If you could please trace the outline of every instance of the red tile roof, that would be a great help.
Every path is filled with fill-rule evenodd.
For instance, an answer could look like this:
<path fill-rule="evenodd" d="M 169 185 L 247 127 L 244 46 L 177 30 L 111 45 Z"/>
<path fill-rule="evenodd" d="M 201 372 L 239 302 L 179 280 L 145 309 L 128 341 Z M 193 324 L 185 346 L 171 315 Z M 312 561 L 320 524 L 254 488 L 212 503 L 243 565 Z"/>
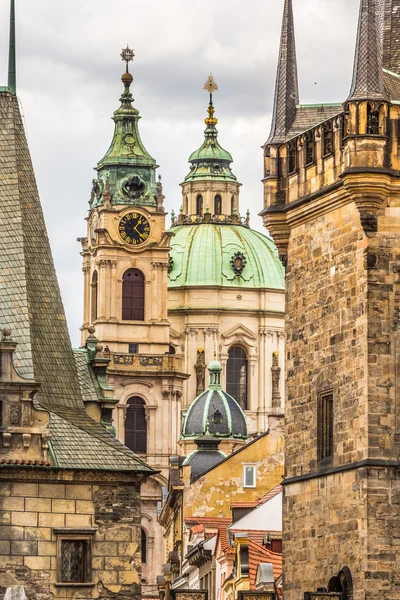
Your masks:
<path fill-rule="evenodd" d="M 246 534 L 249 540 L 253 540 L 258 543 L 262 545 L 264 538 L 268 532 L 263 530 L 249 530 L 235 529 L 231 528 L 230 531 L 232 535 L 241 533 Z"/>
<path fill-rule="evenodd" d="M 272 563 L 275 581 L 279 578 L 282 573 L 282 554 L 273 552 L 249 538 L 248 543 L 249 567 L 250 589 L 255 591 L 255 582 L 258 565 L 262 563 Z"/>
<path fill-rule="evenodd" d="M 271 490 L 260 499 L 257 505 L 258 506 L 262 505 L 276 496 L 280 493 L 281 493 L 283 489 L 282 485 L 277 485 L 276 487 Z"/>
<path fill-rule="evenodd" d="M 197 534 L 203 532 L 204 532 L 204 525 L 198 525 L 191 527 L 191 533 L 193 534 Z"/>
<path fill-rule="evenodd" d="M 229 525 L 233 522 L 231 518 L 209 517 L 188 517 L 184 519 L 186 525 L 192 526 L 202 524 L 206 527 L 217 527 L 223 524 Z"/>
<path fill-rule="evenodd" d="M 255 500 L 257 501 L 239 502 L 232 502 L 231 505 L 231 509 L 251 508 L 254 508 L 258 506 L 260 502 L 260 500 Z"/>

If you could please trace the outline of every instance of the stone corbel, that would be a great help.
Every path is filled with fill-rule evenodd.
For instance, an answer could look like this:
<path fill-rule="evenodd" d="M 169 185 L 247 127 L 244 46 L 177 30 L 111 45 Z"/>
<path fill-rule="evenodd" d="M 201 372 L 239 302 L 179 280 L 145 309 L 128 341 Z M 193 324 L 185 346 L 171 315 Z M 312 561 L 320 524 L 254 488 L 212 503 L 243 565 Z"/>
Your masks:
<path fill-rule="evenodd" d="M 22 434 L 23 447 L 25 448 L 29 448 L 31 443 L 31 434 Z"/>
<path fill-rule="evenodd" d="M 2 436 L 3 438 L 3 447 L 5 448 L 9 448 L 10 446 L 12 434 L 10 433 L 3 432 Z"/>

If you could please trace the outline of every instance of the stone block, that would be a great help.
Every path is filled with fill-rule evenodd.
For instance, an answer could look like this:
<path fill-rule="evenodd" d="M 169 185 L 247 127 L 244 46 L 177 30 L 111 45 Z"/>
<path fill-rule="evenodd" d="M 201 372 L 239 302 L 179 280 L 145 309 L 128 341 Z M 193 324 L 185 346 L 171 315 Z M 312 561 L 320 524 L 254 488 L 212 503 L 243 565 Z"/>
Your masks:
<path fill-rule="evenodd" d="M 7 497 L 0 497 L 0 511 L 4 510 L 19 511 L 24 511 L 25 507 L 25 501 L 23 497 L 14 497 L 11 496 Z"/>
<path fill-rule="evenodd" d="M 24 531 L 23 527 L 9 526 L 0 526 L 0 540 L 23 540 L 24 536 Z"/>
<path fill-rule="evenodd" d="M 127 556 L 127 555 L 131 557 L 134 555 L 138 548 L 138 544 L 133 542 L 134 543 L 119 543 L 118 546 L 118 555 L 121 556 Z"/>
<path fill-rule="evenodd" d="M 132 542 L 132 528 L 128 527 L 118 527 L 112 528 L 107 530 L 105 534 L 105 541 L 111 541 Z"/>
<path fill-rule="evenodd" d="M 52 538 L 52 532 L 50 528 L 42 527 L 24 527 L 24 539 L 30 541 L 50 541 Z"/>
<path fill-rule="evenodd" d="M 11 512 L 9 511 L 4 511 L 4 510 L 0 512 L 0 525 L 10 525 L 11 523 Z"/>
<path fill-rule="evenodd" d="M 38 495 L 38 484 L 30 483 L 12 483 L 12 496 L 37 497 Z"/>
<path fill-rule="evenodd" d="M 38 552 L 38 542 L 32 541 L 11 541 L 11 554 L 17 556 L 37 556 Z"/>
<path fill-rule="evenodd" d="M 57 500 L 52 500 L 52 508 L 53 512 L 58 513 L 75 513 L 75 501 L 73 500 L 55 499 Z"/>
<path fill-rule="evenodd" d="M 38 513 L 34 512 L 11 512 L 11 524 L 19 526 L 37 526 L 38 522 Z"/>
<path fill-rule="evenodd" d="M 5 569 L 9 566 L 22 566 L 23 564 L 24 557 L 22 556 L 0 556 L 0 569 Z"/>
<path fill-rule="evenodd" d="M 39 541 L 38 544 L 38 552 L 39 556 L 56 556 L 57 554 L 57 542 L 43 541 Z"/>
<path fill-rule="evenodd" d="M 1 482 L 0 485 L 0 496 L 10 496 L 11 494 L 11 483 L 5 482 Z"/>
<path fill-rule="evenodd" d="M 11 553 L 11 543 L 10 541 L 2 540 L 4 541 L 0 541 L 0 555 L 10 555 Z"/>
<path fill-rule="evenodd" d="M 24 566 L 30 569 L 37 570 L 41 570 L 48 571 L 50 568 L 50 557 L 36 556 L 26 556 L 24 559 Z"/>
<path fill-rule="evenodd" d="M 92 568 L 95 570 L 99 570 L 104 569 L 104 558 L 102 557 L 93 557 L 92 560 Z"/>
<path fill-rule="evenodd" d="M 106 585 L 111 584 L 117 584 L 119 583 L 118 578 L 118 573 L 115 571 L 108 571 L 104 570 L 106 571 L 98 571 L 96 574 L 98 578 L 99 581 Z"/>
<path fill-rule="evenodd" d="M 130 564 L 131 556 L 121 556 L 119 557 L 105 557 L 105 569 L 113 571 L 116 570 L 126 570 L 131 568 Z"/>
<path fill-rule="evenodd" d="M 25 503 L 25 510 L 29 511 L 46 512 L 51 512 L 51 500 L 43 498 L 26 498 Z"/>
<path fill-rule="evenodd" d="M 65 514 L 47 513 L 39 513 L 39 527 L 65 527 Z"/>
<path fill-rule="evenodd" d="M 85 500 L 92 500 L 92 486 L 88 485 L 66 485 L 66 499 Z"/>
<path fill-rule="evenodd" d="M 139 573 L 135 570 L 128 570 L 126 571 L 119 571 L 118 573 L 119 583 L 126 585 L 139 584 L 140 582 Z"/>
<path fill-rule="evenodd" d="M 51 557 L 51 567 L 50 567 L 52 571 L 57 571 L 58 564 L 57 562 L 57 558 L 55 557 Z M 55 576 L 57 580 L 57 572 L 55 575 Z"/>
<path fill-rule="evenodd" d="M 94 506 L 93 502 L 89 501 L 83 501 L 77 500 L 76 503 L 76 513 L 79 514 L 94 514 Z"/>
<path fill-rule="evenodd" d="M 104 557 L 117 556 L 118 554 L 118 544 L 115 542 L 95 542 L 93 545 L 93 556 L 106 556 Z"/>
<path fill-rule="evenodd" d="M 92 517 L 89 515 L 79 515 L 67 514 L 66 517 L 66 527 L 91 527 L 92 525 Z"/>
<path fill-rule="evenodd" d="M 45 498 L 65 498 L 66 490 L 66 486 L 63 484 L 39 484 L 39 496 Z"/>

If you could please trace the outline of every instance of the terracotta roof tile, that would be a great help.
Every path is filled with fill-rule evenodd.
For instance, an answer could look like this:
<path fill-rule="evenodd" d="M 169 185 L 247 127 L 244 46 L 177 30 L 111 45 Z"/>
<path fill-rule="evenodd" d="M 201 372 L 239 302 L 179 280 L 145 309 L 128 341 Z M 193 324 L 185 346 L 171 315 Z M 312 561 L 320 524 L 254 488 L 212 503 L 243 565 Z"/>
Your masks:
<path fill-rule="evenodd" d="M 255 582 L 258 565 L 262 563 L 272 563 L 275 581 L 279 578 L 282 573 L 282 554 L 273 552 L 249 538 L 248 543 L 249 566 L 250 589 L 255 591 Z"/>
<path fill-rule="evenodd" d="M 194 534 L 194 535 L 199 533 L 204 532 L 204 525 L 198 525 L 191 527 L 191 533 Z"/>
<path fill-rule="evenodd" d="M 257 505 L 258 506 L 259 506 L 265 503 L 273 498 L 283 491 L 283 489 L 282 485 L 277 485 L 276 487 L 271 490 L 260 499 Z"/>
<path fill-rule="evenodd" d="M 232 502 L 231 505 L 231 509 L 251 508 L 254 508 L 258 506 L 259 502 L 259 501 L 255 500 L 257 501 L 239 502 Z"/>
<path fill-rule="evenodd" d="M 188 517 L 184 520 L 187 525 L 191 526 L 195 525 L 204 524 L 205 527 L 209 526 L 210 527 L 217 527 L 220 525 L 225 524 L 229 525 L 233 522 L 231 518 L 209 517 Z"/>

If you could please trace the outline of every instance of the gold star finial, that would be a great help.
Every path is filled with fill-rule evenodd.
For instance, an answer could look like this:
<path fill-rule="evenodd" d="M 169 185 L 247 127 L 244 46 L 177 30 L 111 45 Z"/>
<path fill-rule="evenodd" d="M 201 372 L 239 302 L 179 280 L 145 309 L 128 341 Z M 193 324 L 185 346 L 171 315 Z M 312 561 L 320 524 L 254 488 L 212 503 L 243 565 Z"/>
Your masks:
<path fill-rule="evenodd" d="M 128 43 L 126 48 L 122 50 L 121 54 L 120 54 L 122 61 L 126 62 L 126 72 L 128 72 L 128 64 L 134 59 L 135 55 L 133 50 L 129 48 L 129 47 Z"/>
<path fill-rule="evenodd" d="M 213 92 L 218 90 L 218 86 L 211 72 L 204 86 L 204 89 L 208 91 L 211 95 Z"/>

